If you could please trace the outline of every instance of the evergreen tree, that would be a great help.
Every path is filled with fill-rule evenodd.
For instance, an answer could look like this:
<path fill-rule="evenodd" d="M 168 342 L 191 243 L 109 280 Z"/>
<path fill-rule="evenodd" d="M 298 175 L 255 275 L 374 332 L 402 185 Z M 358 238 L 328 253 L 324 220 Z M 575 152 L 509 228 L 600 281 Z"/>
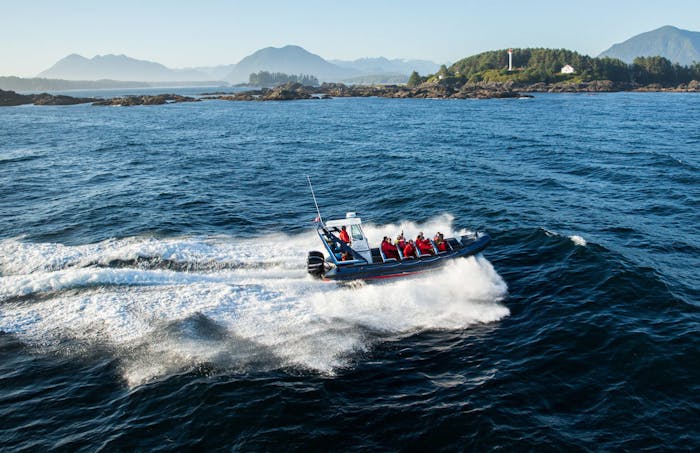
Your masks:
<path fill-rule="evenodd" d="M 421 82 L 421 78 L 417 71 L 413 71 L 410 76 L 408 80 L 407 85 L 409 87 L 414 87 L 420 84 Z"/>
<path fill-rule="evenodd" d="M 249 76 L 249 84 L 256 86 L 267 87 L 276 86 L 291 82 L 292 83 L 300 83 L 304 85 L 310 85 L 314 86 L 319 85 L 319 81 L 315 76 L 306 74 L 290 75 L 283 73 L 271 73 L 267 71 L 260 71 L 257 73 L 251 73 Z"/>

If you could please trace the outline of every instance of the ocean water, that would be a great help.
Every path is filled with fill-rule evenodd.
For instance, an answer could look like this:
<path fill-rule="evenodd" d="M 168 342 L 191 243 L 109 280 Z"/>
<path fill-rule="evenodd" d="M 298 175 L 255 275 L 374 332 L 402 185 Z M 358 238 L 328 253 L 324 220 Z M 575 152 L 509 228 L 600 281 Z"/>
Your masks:
<path fill-rule="evenodd" d="M 352 450 L 698 450 L 700 442 L 700 97 L 694 94 L 618 93 L 595 95 L 537 95 L 534 99 L 467 101 L 368 98 L 255 103 L 217 101 L 127 108 L 19 106 L 0 110 L 0 450 Z M 366 223 L 366 234 L 377 242 L 386 234 L 489 232 L 494 242 L 480 257 L 458 260 L 438 272 L 406 280 L 344 286 L 316 281 L 305 273 L 306 251 L 320 248 L 312 228 L 315 211 L 305 177 L 311 176 L 324 218 L 356 210 Z"/>

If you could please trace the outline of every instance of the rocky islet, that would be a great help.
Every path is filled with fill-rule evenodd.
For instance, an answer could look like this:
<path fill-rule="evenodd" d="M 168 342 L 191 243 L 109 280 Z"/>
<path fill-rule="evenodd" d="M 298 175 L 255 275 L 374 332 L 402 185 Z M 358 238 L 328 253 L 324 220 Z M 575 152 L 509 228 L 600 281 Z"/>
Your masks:
<path fill-rule="evenodd" d="M 700 92 L 700 82 L 696 80 L 675 86 L 668 87 L 657 84 L 645 85 L 625 84 L 615 83 L 609 80 L 599 80 L 578 83 L 564 82 L 549 84 L 543 82 L 523 85 L 512 82 L 495 82 L 461 83 L 447 80 L 436 82 L 428 82 L 412 87 L 404 85 L 347 85 L 340 83 L 324 83 L 318 87 L 306 86 L 299 83 L 289 83 L 272 88 L 226 93 L 221 92 L 204 94 L 200 97 L 194 97 L 170 94 L 123 96 L 106 99 L 73 97 L 64 95 L 53 95 L 48 93 L 32 94 L 20 94 L 13 91 L 0 90 L 0 106 L 14 106 L 30 104 L 39 105 L 72 105 L 88 103 L 97 106 L 123 106 L 156 105 L 207 100 L 242 101 L 280 101 L 314 99 L 330 99 L 336 97 L 432 98 L 437 99 L 485 99 L 531 97 L 530 93 L 598 93 L 627 91 L 650 92 Z"/>

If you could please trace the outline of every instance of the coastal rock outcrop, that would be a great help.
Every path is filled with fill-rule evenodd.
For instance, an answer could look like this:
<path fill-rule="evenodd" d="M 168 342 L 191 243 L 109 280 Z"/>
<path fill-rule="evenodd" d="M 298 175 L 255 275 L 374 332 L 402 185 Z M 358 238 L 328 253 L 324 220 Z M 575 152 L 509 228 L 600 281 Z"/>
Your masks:
<path fill-rule="evenodd" d="M 33 103 L 33 101 L 30 96 L 25 95 L 21 95 L 13 91 L 8 91 L 0 90 L 0 106 L 14 106 Z"/>
<path fill-rule="evenodd" d="M 562 82 L 551 84 L 540 82 L 533 84 L 518 86 L 519 90 L 530 93 L 536 92 L 545 93 L 552 93 L 603 92 L 613 92 L 622 91 L 626 88 L 609 80 L 595 80 L 595 81 L 575 83 L 576 82 Z"/>
<path fill-rule="evenodd" d="M 308 88 L 299 83 L 294 83 L 290 82 L 268 90 L 263 90 L 261 100 L 285 100 L 308 99 L 313 95 L 309 92 Z"/>
<path fill-rule="evenodd" d="M 191 102 L 196 102 L 201 99 L 173 94 L 160 94 L 158 95 L 152 95 L 130 96 L 118 97 L 109 99 L 93 101 L 93 105 L 98 106 L 126 106 L 149 105 L 159 105 L 168 103 Z"/>
<path fill-rule="evenodd" d="M 476 99 L 520 97 L 520 94 L 512 89 L 512 83 L 497 83 L 457 84 L 442 81 L 437 83 L 424 83 L 414 87 L 394 85 L 370 86 L 345 85 L 337 83 L 329 84 L 325 83 L 320 86 L 320 91 L 327 95 L 334 97 L 367 97 L 371 96 L 395 98 L 411 98 L 464 99 L 472 98 Z"/>
<path fill-rule="evenodd" d="M 315 91 L 313 87 L 304 86 L 299 83 L 290 82 L 273 88 L 265 88 L 258 90 L 250 90 L 241 92 L 210 97 L 206 97 L 203 99 L 213 99 L 235 101 L 250 101 L 289 100 L 308 99 L 312 98 Z"/>
<path fill-rule="evenodd" d="M 271 89 L 254 90 L 205 98 L 210 99 L 237 101 L 246 101 L 257 100 L 261 101 L 274 100 L 321 99 L 328 99 L 336 97 L 376 97 L 399 98 L 415 98 L 462 99 L 473 98 L 477 99 L 518 97 L 522 95 L 513 90 L 512 83 L 485 83 L 456 85 L 452 83 L 441 82 L 437 83 L 425 83 L 415 87 L 409 87 L 402 85 L 347 85 L 340 83 L 324 83 L 318 87 L 304 86 L 298 83 L 290 83 Z"/>
<path fill-rule="evenodd" d="M 57 106 L 64 105 L 72 105 L 88 103 L 94 102 L 96 100 L 93 98 L 77 98 L 69 96 L 61 95 L 53 95 L 45 93 L 35 95 L 30 95 L 33 99 L 34 105 L 53 105 Z"/>
<path fill-rule="evenodd" d="M 78 98 L 61 95 L 53 95 L 46 93 L 24 95 L 11 91 L 0 90 L 0 106 L 13 106 L 30 104 L 39 105 L 72 105 L 94 102 L 95 98 Z"/>
<path fill-rule="evenodd" d="M 461 99 L 479 99 L 502 98 L 512 98 L 523 97 L 523 95 L 513 89 L 513 85 L 511 82 L 501 83 L 485 83 L 466 83 L 455 93 L 450 97 Z"/>
<path fill-rule="evenodd" d="M 641 86 L 637 86 L 632 89 L 632 91 L 643 92 L 700 92 L 700 82 L 696 80 L 692 80 L 687 84 L 681 84 L 677 86 L 665 87 L 659 84 L 652 84 Z"/>
<path fill-rule="evenodd" d="M 612 92 L 619 91 L 622 89 L 616 86 L 611 80 L 597 80 L 596 81 L 576 83 L 566 82 L 555 83 L 555 84 L 548 86 L 547 92 L 554 93 L 596 92 Z"/>

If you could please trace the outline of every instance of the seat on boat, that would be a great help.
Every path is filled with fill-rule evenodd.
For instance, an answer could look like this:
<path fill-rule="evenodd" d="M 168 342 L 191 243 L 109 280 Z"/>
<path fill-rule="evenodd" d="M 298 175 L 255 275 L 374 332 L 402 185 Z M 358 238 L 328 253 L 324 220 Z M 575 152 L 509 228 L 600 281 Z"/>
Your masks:
<path fill-rule="evenodd" d="M 432 239 L 429 239 L 430 242 L 434 250 L 436 256 L 437 255 L 446 253 L 446 251 L 440 251 L 435 243 Z"/>
<path fill-rule="evenodd" d="M 454 238 L 448 238 L 446 241 L 449 247 L 453 250 L 457 249 L 462 248 L 458 241 Z"/>
<path fill-rule="evenodd" d="M 426 253 L 422 253 L 420 250 L 420 248 L 416 246 L 415 249 L 415 253 L 418 258 L 427 257 L 433 256 L 431 255 Z"/>
<path fill-rule="evenodd" d="M 394 258 L 387 258 L 380 246 L 379 251 L 382 258 L 383 262 L 395 262 L 398 260 Z"/>

